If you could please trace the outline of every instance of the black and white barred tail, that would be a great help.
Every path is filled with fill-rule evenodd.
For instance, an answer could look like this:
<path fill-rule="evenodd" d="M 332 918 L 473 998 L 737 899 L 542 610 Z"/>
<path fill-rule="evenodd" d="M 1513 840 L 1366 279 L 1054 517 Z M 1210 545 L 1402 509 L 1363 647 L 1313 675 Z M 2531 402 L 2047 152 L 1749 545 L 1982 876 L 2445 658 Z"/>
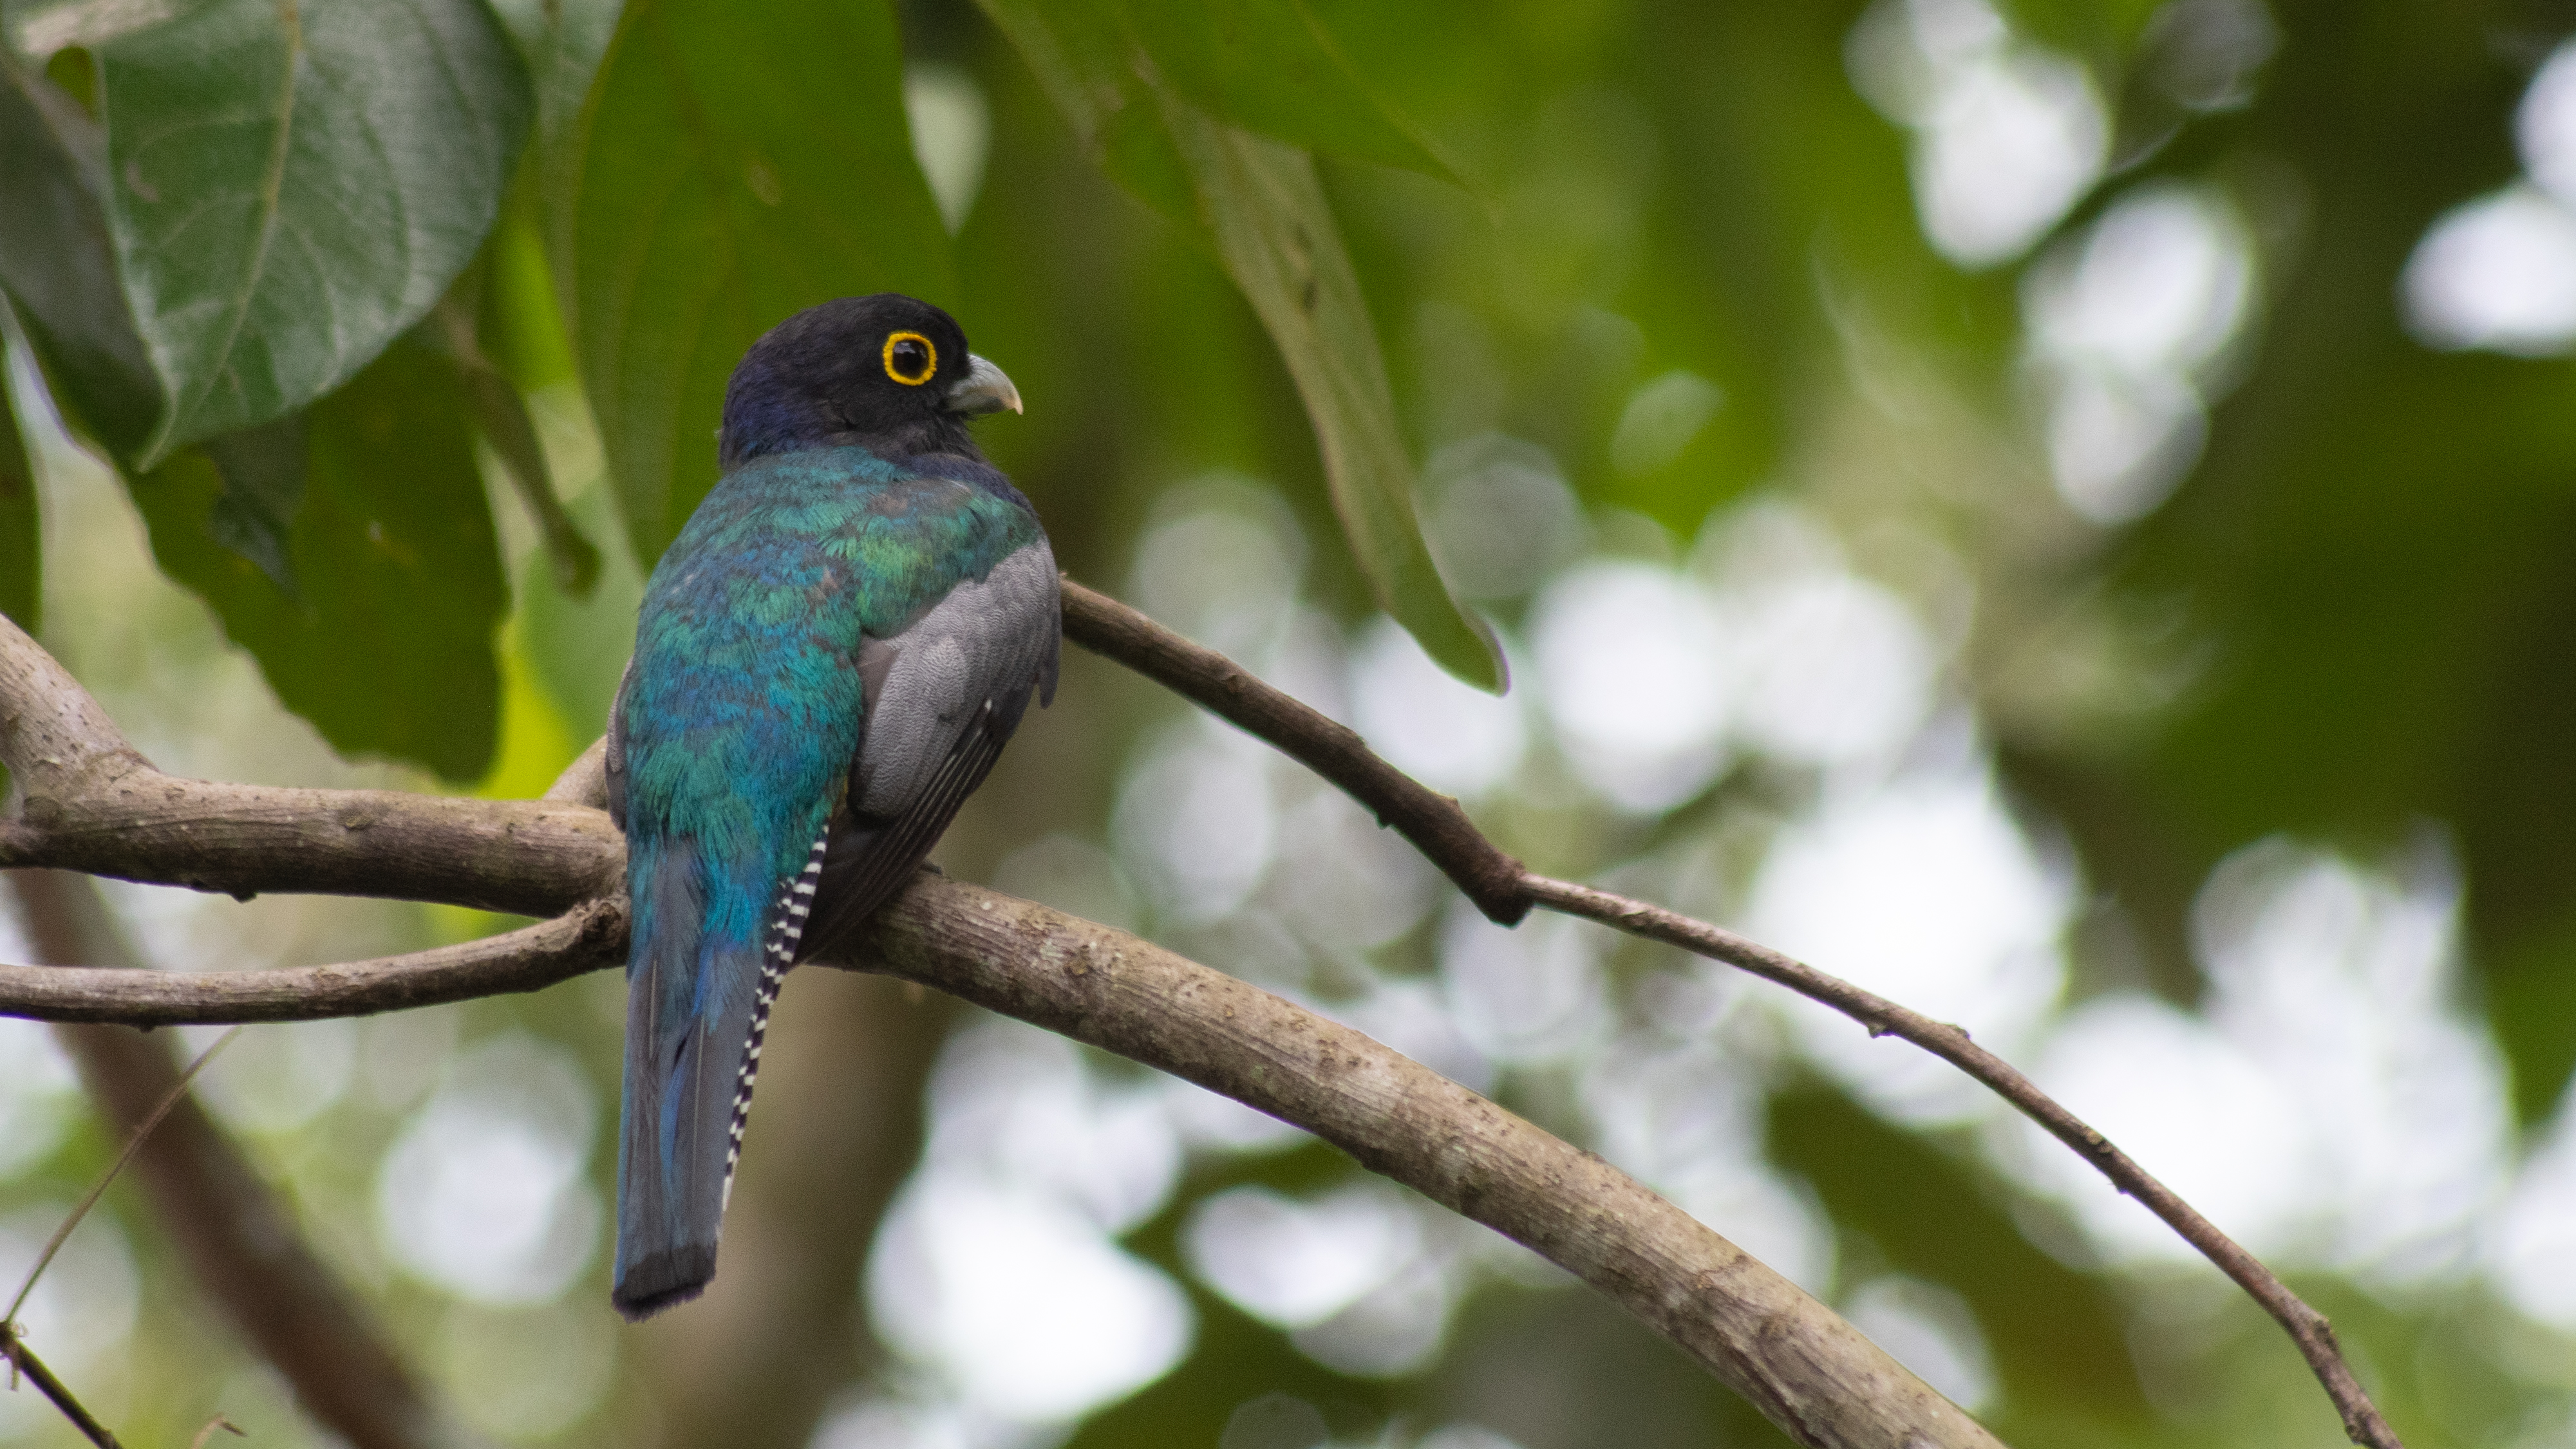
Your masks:
<path fill-rule="evenodd" d="M 813 844 L 807 863 L 781 893 L 764 947 L 754 1005 L 732 1102 L 724 1171 L 723 1201 L 727 1202 L 740 1155 L 769 1018 L 787 970 L 794 964 L 820 881 L 830 839 L 828 828 Z"/>

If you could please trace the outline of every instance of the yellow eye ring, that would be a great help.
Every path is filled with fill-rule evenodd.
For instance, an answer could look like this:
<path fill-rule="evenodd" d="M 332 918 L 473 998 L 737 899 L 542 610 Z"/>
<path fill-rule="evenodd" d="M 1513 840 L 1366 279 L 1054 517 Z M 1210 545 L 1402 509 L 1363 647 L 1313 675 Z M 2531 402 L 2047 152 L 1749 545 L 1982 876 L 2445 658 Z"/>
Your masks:
<path fill-rule="evenodd" d="M 937 370 L 937 354 L 935 346 L 928 338 L 917 332 L 901 331 L 889 335 L 883 347 L 883 365 L 888 376 L 899 383 L 909 386 L 919 386 L 928 382 Z M 922 357 L 917 370 L 908 373 L 897 361 L 897 347 L 907 342 L 919 344 Z"/>

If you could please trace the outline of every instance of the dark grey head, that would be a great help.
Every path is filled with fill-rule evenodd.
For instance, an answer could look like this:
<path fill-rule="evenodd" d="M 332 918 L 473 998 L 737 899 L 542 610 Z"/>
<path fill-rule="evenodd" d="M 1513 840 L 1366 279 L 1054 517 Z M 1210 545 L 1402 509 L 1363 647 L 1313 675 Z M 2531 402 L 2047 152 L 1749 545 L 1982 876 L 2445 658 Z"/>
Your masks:
<path fill-rule="evenodd" d="M 720 437 L 720 465 L 728 471 L 761 455 L 847 443 L 861 444 L 886 457 L 948 452 L 980 458 L 965 424 L 972 415 L 1021 406 L 1016 390 L 999 368 L 969 352 L 962 330 L 944 310 L 900 294 L 881 293 L 827 302 L 794 315 L 759 338 L 735 370 L 728 385 Z"/>

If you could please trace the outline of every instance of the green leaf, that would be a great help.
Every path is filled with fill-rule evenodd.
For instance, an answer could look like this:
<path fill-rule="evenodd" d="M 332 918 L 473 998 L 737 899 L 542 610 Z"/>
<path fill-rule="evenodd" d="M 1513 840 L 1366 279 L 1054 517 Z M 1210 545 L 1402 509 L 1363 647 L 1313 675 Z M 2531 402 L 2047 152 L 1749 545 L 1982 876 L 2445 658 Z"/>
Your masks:
<path fill-rule="evenodd" d="M 0 282 L 71 421 L 114 451 L 126 453 L 146 440 L 162 410 L 162 392 L 119 281 L 106 208 L 105 138 L 80 107 L 51 83 L 0 52 L 0 196 Z"/>
<path fill-rule="evenodd" d="M 1458 175 L 1418 129 L 1391 108 L 1357 75 L 1329 33 L 1299 0 L 1123 0 L 1123 16 L 1164 82 L 1185 99 L 1223 121 L 1316 151 L 1420 171 L 1443 180 L 1458 181 Z"/>
<path fill-rule="evenodd" d="M 15 416 L 14 391 L 0 378 L 0 611 L 33 636 L 39 629 L 41 614 L 41 537 L 39 504 L 31 457 Z M 0 366 L 5 366 L 6 354 L 0 352 Z"/>
<path fill-rule="evenodd" d="M 1376 600 L 1445 670 L 1478 687 L 1500 694 L 1508 685 L 1506 665 L 1488 629 L 1453 600 L 1432 562 L 1413 504 L 1413 468 L 1398 423 L 1373 323 L 1308 155 L 1295 148 L 1227 126 L 1178 101 L 1166 101 L 1164 115 L 1187 166 L 1225 268 L 1252 304 L 1279 349 L 1314 425 L 1337 515 Z"/>
<path fill-rule="evenodd" d="M 110 40 L 99 49 L 109 168 L 108 214 L 126 284 L 150 357 L 166 384 L 171 407 L 132 461 L 148 468 L 182 445 L 286 417 L 342 384 L 425 314 L 474 255 L 495 217 L 532 107 L 527 79 L 504 31 L 477 0 L 411 0 L 399 5 L 350 0 L 211 0 L 169 22 Z"/>
<path fill-rule="evenodd" d="M 402 343 L 300 417 L 302 497 L 285 532 L 283 553 L 299 589 L 293 596 L 224 537 L 223 510 L 232 481 L 203 450 L 188 449 L 130 483 L 162 569 L 207 600 L 230 638 L 251 651 L 282 703 L 311 722 L 343 754 L 386 756 L 422 764 L 453 782 L 473 781 L 486 771 L 497 741 L 499 684 L 492 639 L 507 606 L 493 525 L 474 457 L 461 387 L 447 359 Z M 271 470 L 292 466 L 276 454 L 284 432 L 264 438 Z"/>
<path fill-rule="evenodd" d="M 576 347 L 634 550 L 649 568 L 716 477 L 714 437 L 727 378 L 745 350 L 768 328 L 802 308 L 840 296 L 896 289 L 939 302 L 952 288 L 946 232 L 912 154 L 901 98 L 901 49 L 886 6 L 811 0 L 747 7 L 710 0 L 639 0 L 625 11 L 594 91 L 580 163 L 574 226 Z"/>

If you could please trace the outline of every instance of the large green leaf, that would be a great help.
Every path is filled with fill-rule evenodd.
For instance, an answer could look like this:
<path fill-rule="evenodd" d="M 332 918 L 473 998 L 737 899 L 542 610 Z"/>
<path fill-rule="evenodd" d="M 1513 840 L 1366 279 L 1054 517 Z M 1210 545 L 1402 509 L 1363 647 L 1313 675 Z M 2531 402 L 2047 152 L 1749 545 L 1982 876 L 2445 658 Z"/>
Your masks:
<path fill-rule="evenodd" d="M 473 256 L 493 221 L 529 118 L 529 84 L 505 32 L 478 0 L 211 0 L 169 22 L 110 40 L 99 49 L 110 175 L 108 213 L 126 283 L 151 358 L 166 383 L 171 406 L 132 461 L 148 468 L 180 446 L 286 417 L 346 381 L 430 309 Z"/>
<path fill-rule="evenodd" d="M 106 210 L 105 141 L 94 122 L 48 81 L 0 52 L 0 197 L 0 280 L 61 401 L 79 426 L 113 450 L 127 452 L 146 440 L 161 412 L 162 392 L 119 281 Z"/>
<path fill-rule="evenodd" d="M 399 344 L 338 391 L 248 449 L 228 442 L 224 470 L 203 450 L 187 449 L 131 484 L 162 569 L 206 599 L 233 640 L 251 651 L 282 703 L 315 724 L 336 749 L 417 762 L 456 782 L 483 775 L 497 739 L 499 682 L 492 637 L 507 607 L 493 523 L 475 461 L 461 389 L 449 360 L 410 344 Z M 283 533 L 281 558 L 296 586 L 292 595 L 234 542 L 226 517 L 249 494 L 274 499 L 291 476 L 301 497 Z M 300 434 L 301 448 L 288 458 L 281 444 Z"/>
<path fill-rule="evenodd" d="M 574 226 L 576 347 L 634 549 L 649 568 L 716 477 L 714 436 L 729 372 L 763 331 L 801 308 L 844 295 L 897 289 L 938 302 L 951 291 L 946 232 L 912 154 L 901 96 L 901 50 L 886 6 L 805 0 L 749 8 L 707 0 L 640 0 L 626 9 L 595 88 L 583 135 Z"/>
<path fill-rule="evenodd" d="M 1432 561 L 1413 504 L 1413 467 L 1398 424 L 1374 325 L 1308 155 L 1299 149 L 1219 123 L 1178 100 L 1163 107 L 1227 270 L 1253 305 L 1283 357 L 1313 422 L 1337 514 L 1375 598 L 1449 673 L 1497 694 L 1507 686 L 1506 667 L 1490 633 L 1452 600 Z"/>

